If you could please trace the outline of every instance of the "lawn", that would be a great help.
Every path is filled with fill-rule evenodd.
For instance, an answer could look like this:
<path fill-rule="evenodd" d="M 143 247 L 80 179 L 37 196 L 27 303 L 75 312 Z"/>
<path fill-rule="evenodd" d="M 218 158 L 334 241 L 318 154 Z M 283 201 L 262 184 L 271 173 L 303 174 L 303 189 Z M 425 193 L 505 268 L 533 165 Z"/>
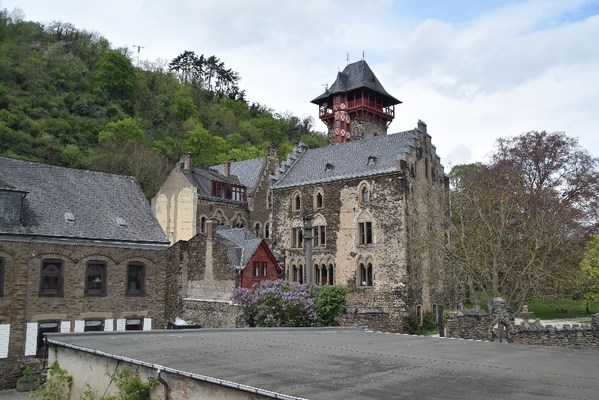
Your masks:
<path fill-rule="evenodd" d="M 569 318 L 588 317 L 591 315 L 586 312 L 585 303 L 581 300 L 574 300 L 570 298 L 536 298 L 529 302 L 528 305 L 529 311 L 534 312 L 535 318 L 543 319 L 547 320 Z M 591 303 L 590 308 L 591 314 L 599 313 L 599 304 L 595 303 Z"/>

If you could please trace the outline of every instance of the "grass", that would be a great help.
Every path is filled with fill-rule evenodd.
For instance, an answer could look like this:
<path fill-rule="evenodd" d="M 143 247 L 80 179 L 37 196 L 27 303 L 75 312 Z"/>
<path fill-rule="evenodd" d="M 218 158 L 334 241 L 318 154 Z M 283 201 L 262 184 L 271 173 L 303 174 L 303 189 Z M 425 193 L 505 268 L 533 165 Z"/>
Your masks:
<path fill-rule="evenodd" d="M 595 313 L 599 313 L 599 304 L 595 303 L 591 303 L 590 307 L 591 314 L 586 313 L 585 302 L 581 300 L 574 300 L 570 298 L 536 298 L 529 302 L 528 305 L 529 311 L 533 312 L 536 318 L 548 320 L 569 318 L 590 317 L 590 315 Z"/>

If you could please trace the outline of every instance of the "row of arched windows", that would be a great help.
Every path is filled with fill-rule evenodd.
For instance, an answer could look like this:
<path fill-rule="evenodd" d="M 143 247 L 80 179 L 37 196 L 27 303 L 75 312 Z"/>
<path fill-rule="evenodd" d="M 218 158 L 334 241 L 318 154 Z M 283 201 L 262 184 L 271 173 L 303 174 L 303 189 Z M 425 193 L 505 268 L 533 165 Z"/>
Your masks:
<path fill-rule="evenodd" d="M 313 196 L 313 209 L 320 209 L 324 208 L 324 195 L 322 189 L 317 189 Z M 301 193 L 297 192 L 293 196 L 292 205 L 293 211 L 300 211 L 302 208 L 302 200 Z"/>
<path fill-rule="evenodd" d="M 336 284 L 335 272 L 336 268 L 333 262 L 316 262 L 313 266 L 313 272 L 312 276 L 313 280 L 313 284 L 322 286 L 327 285 L 332 285 Z M 365 261 L 361 260 L 358 264 L 358 268 L 356 272 L 357 276 L 357 286 L 364 287 L 370 287 L 374 286 L 374 269 L 372 260 Z M 290 281 L 302 283 L 307 283 L 306 276 L 306 272 L 303 263 L 299 261 L 293 261 L 289 267 L 287 276 Z"/>

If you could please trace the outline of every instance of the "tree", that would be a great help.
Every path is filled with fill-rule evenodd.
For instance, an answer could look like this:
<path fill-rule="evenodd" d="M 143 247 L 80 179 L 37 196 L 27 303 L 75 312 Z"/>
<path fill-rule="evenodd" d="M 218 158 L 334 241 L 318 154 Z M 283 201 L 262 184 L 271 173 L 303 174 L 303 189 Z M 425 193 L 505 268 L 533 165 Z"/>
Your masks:
<path fill-rule="evenodd" d="M 580 265 L 583 275 L 585 292 L 584 296 L 587 312 L 590 312 L 590 303 L 599 301 L 599 235 L 595 235 L 588 243 L 582 260 Z"/>
<path fill-rule="evenodd" d="M 494 296 L 504 296 L 514 311 L 532 296 L 572 290 L 578 275 L 577 267 L 581 261 L 583 238 L 597 228 L 597 216 L 589 217 L 590 205 L 597 204 L 599 184 L 598 161 L 578 146 L 576 140 L 566 137 L 562 132 L 550 133 L 544 132 L 527 132 L 515 138 L 501 139 L 489 165 L 476 164 L 455 167 L 450 174 L 452 184 L 451 203 L 452 215 L 455 227 L 453 260 L 462 280 L 472 293 L 482 292 Z"/>
<path fill-rule="evenodd" d="M 139 127 L 134 119 L 130 118 L 126 118 L 122 120 L 107 123 L 104 129 L 99 134 L 99 142 L 116 142 L 124 144 L 131 143 L 136 143 L 138 144 L 143 142 L 145 138 L 143 132 Z"/>
<path fill-rule="evenodd" d="M 317 326 L 332 326 L 338 324 L 336 318 L 346 311 L 346 304 L 345 297 L 347 288 L 337 285 L 325 286 L 318 288 L 314 301 L 314 307 L 317 319 Z"/>
<path fill-rule="evenodd" d="M 99 61 L 95 73 L 95 77 L 98 85 L 109 97 L 122 100 L 127 99 L 132 95 L 136 84 L 136 78 L 135 69 L 129 59 L 123 54 L 116 50 L 110 50 L 105 52 Z"/>

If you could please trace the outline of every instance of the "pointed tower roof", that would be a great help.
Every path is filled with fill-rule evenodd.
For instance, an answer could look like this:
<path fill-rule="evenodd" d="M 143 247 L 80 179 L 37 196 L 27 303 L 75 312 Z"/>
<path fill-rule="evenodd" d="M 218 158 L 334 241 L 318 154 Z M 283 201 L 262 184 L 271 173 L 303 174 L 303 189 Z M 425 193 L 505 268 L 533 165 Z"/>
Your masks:
<path fill-rule="evenodd" d="M 389 105 L 394 105 L 402 102 L 389 94 L 384 88 L 364 59 L 356 62 L 347 65 L 343 71 L 338 73 L 337 78 L 333 84 L 322 94 L 310 102 L 315 104 L 319 104 L 334 94 L 339 93 L 348 92 L 352 90 L 363 88 L 367 88 L 376 92 L 387 98 Z"/>

